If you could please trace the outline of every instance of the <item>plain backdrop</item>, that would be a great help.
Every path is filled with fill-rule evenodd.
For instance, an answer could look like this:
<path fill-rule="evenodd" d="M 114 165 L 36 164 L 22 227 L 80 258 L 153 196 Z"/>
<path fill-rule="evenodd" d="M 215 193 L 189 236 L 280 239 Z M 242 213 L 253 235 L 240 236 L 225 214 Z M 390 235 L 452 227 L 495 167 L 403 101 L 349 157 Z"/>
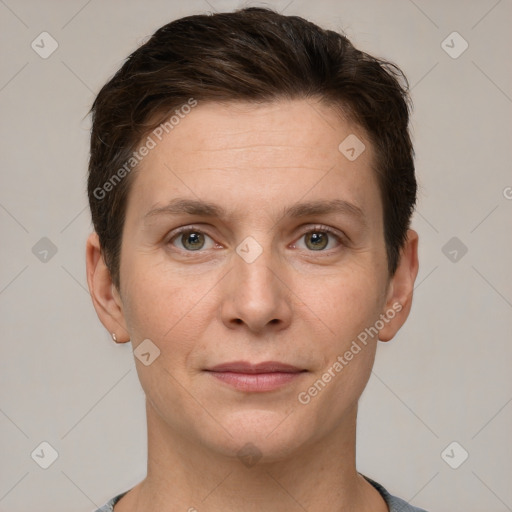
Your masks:
<path fill-rule="evenodd" d="M 86 286 L 84 248 L 91 226 L 85 191 L 90 121 L 86 115 L 97 92 L 128 55 L 161 25 L 184 15 L 236 9 L 247 5 L 268 5 L 288 15 L 298 14 L 332 30 L 343 30 L 358 48 L 396 62 L 409 78 L 415 107 L 412 122 L 420 193 L 413 226 L 420 233 L 420 270 L 410 319 L 392 342 L 379 344 L 374 372 L 360 402 L 357 451 L 358 469 L 403 498 L 430 511 L 503 512 L 512 509 L 512 375 L 512 288 L 511 284 L 512 214 L 512 62 L 510 58 L 512 7 L 510 0 L 435 1 L 417 0 L 290 0 L 262 3 L 232 0 L 62 1 L 0 0 L 0 34 L 2 61 L 0 80 L 1 152 L 0 224 L 2 245 L 0 268 L 1 347 L 0 370 L 0 511 L 91 511 L 145 477 L 146 441 L 144 397 L 136 375 L 130 344 L 116 347 L 96 317 Z M 46 470 L 40 467 L 53 456 L 59 456 Z"/>

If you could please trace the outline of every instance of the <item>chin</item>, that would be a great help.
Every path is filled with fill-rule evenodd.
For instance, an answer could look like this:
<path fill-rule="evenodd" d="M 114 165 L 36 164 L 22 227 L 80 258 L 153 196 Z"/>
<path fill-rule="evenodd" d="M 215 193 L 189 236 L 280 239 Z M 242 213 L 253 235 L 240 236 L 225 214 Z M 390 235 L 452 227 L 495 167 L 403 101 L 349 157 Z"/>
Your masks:
<path fill-rule="evenodd" d="M 310 439 L 309 430 L 304 424 L 298 425 L 298 414 L 296 418 L 293 412 L 262 410 L 254 410 L 234 413 L 219 419 L 221 423 L 231 435 L 224 436 L 220 439 L 208 439 L 207 443 L 215 451 L 219 452 L 228 457 L 239 457 L 243 463 L 247 458 L 248 464 L 257 459 L 261 463 L 266 463 L 282 461 L 290 456 Z"/>

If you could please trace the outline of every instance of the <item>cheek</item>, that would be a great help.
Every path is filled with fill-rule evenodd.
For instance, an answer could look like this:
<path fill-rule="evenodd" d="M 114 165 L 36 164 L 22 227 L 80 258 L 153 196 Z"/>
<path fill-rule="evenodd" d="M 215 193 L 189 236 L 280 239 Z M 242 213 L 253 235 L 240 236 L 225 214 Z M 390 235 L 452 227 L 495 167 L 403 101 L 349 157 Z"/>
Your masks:
<path fill-rule="evenodd" d="M 306 278 L 301 280 L 298 295 L 304 298 L 304 302 L 317 316 L 320 321 L 328 328 L 327 333 L 336 335 L 341 344 L 356 336 L 378 318 L 385 301 L 385 284 L 380 276 L 374 272 L 350 269 L 342 269 L 340 271 L 321 278 L 310 279 Z"/>
<path fill-rule="evenodd" d="M 212 277 L 202 276 L 195 279 L 189 276 L 184 276 L 176 272 L 171 272 L 163 266 L 157 264 L 148 257 L 147 265 L 143 264 L 145 258 L 141 258 L 136 264 L 131 265 L 128 270 L 128 261 L 125 275 L 130 277 L 125 284 L 123 300 L 125 317 L 132 339 L 135 345 L 144 339 L 149 338 L 163 350 L 165 346 L 172 343 L 174 349 L 179 349 L 180 344 L 186 344 L 186 340 L 193 338 L 195 333 L 199 332 L 209 319 L 206 310 L 208 306 L 208 296 L 205 297 L 205 292 L 214 286 L 216 281 Z M 194 321 L 189 320 L 193 317 Z"/>
<path fill-rule="evenodd" d="M 373 326 L 381 313 L 385 297 L 385 283 L 380 275 L 373 272 L 351 272 L 347 270 L 338 273 L 323 281 L 320 287 L 311 285 L 310 280 L 303 280 L 303 295 L 309 297 L 307 303 L 317 316 L 329 329 L 318 327 L 315 343 L 317 353 L 323 353 L 321 366 L 316 367 L 308 386 L 304 388 L 302 397 L 315 404 L 313 408 L 318 418 L 319 423 L 331 424 L 352 404 L 356 402 L 367 384 L 373 365 L 378 336 L 368 336 L 368 329 Z M 323 406 L 327 403 L 332 404 L 328 407 Z"/>

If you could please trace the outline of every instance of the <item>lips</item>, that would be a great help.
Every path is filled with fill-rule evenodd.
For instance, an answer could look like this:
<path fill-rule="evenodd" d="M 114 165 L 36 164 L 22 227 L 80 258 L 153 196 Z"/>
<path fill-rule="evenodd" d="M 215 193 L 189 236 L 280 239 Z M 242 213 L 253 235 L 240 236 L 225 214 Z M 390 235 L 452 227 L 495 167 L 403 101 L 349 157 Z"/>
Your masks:
<path fill-rule="evenodd" d="M 214 372 L 225 372 L 249 374 L 287 373 L 298 373 L 304 371 L 306 371 L 291 365 L 274 361 L 268 361 L 257 364 L 253 364 L 243 361 L 236 361 L 234 362 L 224 363 L 213 367 L 208 370 Z"/>
<path fill-rule="evenodd" d="M 257 364 L 253 364 L 243 361 L 235 361 L 214 366 L 207 372 L 223 384 L 242 392 L 251 393 L 257 393 L 273 391 L 285 386 L 300 378 L 301 374 L 307 371 L 291 365 L 275 361 L 268 361 Z"/>

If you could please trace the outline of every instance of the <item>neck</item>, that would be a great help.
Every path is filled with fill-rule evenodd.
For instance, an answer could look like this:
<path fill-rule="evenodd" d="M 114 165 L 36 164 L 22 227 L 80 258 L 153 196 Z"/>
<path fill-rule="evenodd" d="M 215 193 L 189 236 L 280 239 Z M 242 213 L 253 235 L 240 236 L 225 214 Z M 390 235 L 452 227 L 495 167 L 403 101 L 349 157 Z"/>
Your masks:
<path fill-rule="evenodd" d="M 329 436 L 307 446 L 299 447 L 288 457 L 269 462 L 243 463 L 236 457 L 226 457 L 169 428 L 147 400 L 146 404 L 148 425 L 148 470 L 146 479 L 129 492 L 115 507 L 115 512 L 143 512 L 148 510 L 201 512 L 234 511 L 261 512 L 271 510 L 275 512 L 307 511 L 318 512 L 327 510 L 341 512 L 371 510 L 382 512 L 389 510 L 379 493 L 355 470 L 355 430 L 357 411 L 357 404 L 345 423 Z"/>

